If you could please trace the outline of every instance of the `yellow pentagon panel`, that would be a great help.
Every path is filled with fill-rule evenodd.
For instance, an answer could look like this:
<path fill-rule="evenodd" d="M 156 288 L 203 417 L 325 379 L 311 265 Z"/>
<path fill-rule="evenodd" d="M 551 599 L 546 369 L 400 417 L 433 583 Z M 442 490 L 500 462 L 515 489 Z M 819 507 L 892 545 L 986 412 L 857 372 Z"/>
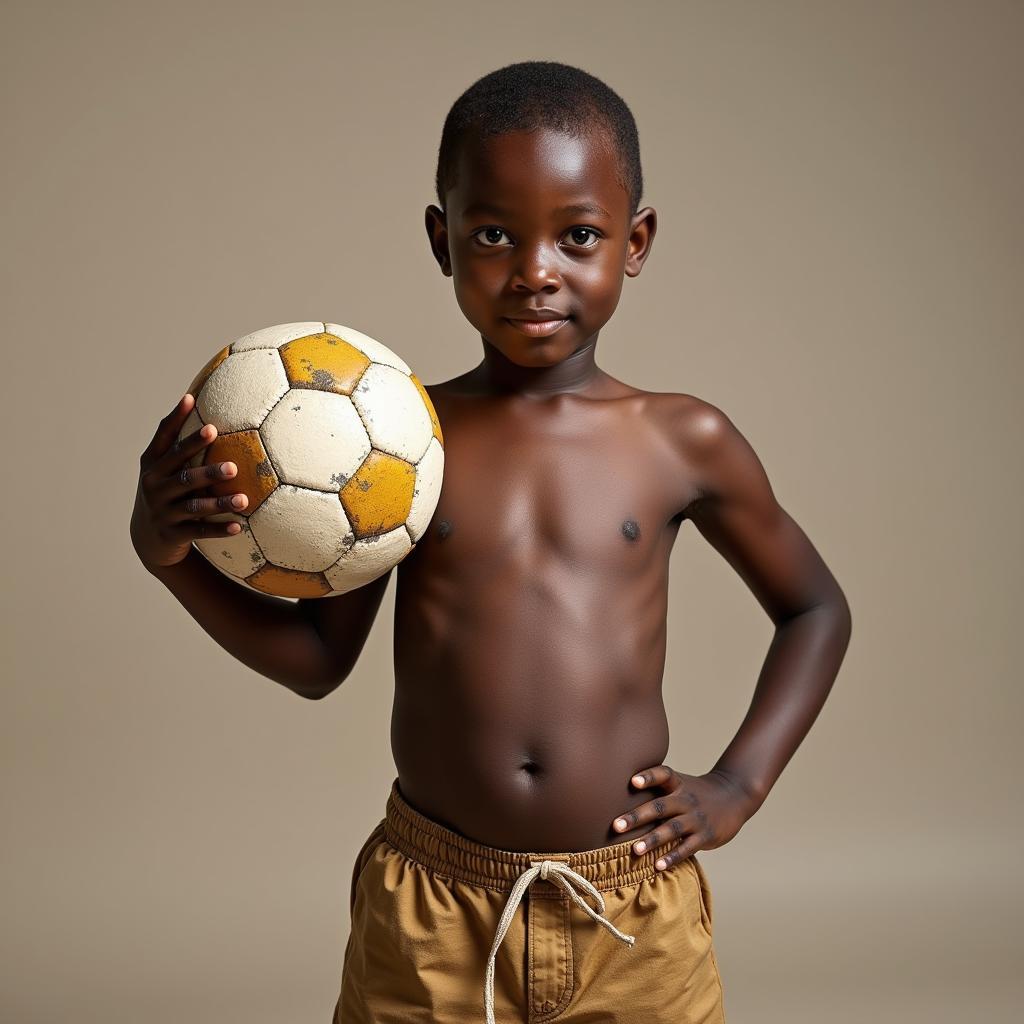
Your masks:
<path fill-rule="evenodd" d="M 280 567 L 268 562 L 254 573 L 245 579 L 245 583 L 260 591 L 273 595 L 296 598 L 317 598 L 326 596 L 332 589 L 322 572 L 308 572 Z"/>
<path fill-rule="evenodd" d="M 392 530 L 403 525 L 408 517 L 412 503 L 415 484 L 415 468 L 402 459 L 374 449 L 370 453 L 339 493 L 342 505 L 357 537 L 363 537 Z"/>
<path fill-rule="evenodd" d="M 418 390 L 429 413 L 433 429 L 433 435 L 443 447 L 443 438 L 440 423 L 434 407 L 427 392 L 421 382 L 415 374 L 411 373 L 410 378 Z"/>
<path fill-rule="evenodd" d="M 215 355 L 208 362 L 194 379 L 188 389 L 188 393 L 192 394 L 194 398 L 198 398 L 199 392 L 215 369 L 226 359 L 230 351 L 230 346 L 226 346 Z"/>
<path fill-rule="evenodd" d="M 236 463 L 237 473 L 232 477 L 215 479 L 207 486 L 207 494 L 214 496 L 245 493 L 249 500 L 248 506 L 238 513 L 247 517 L 257 510 L 263 502 L 278 485 L 278 479 L 257 430 L 246 430 L 220 435 L 206 448 L 206 465 L 228 461 Z"/>
<path fill-rule="evenodd" d="M 393 368 L 407 376 L 411 373 L 411 369 L 399 355 L 381 342 L 349 326 L 333 323 L 325 322 L 323 326 L 325 331 L 347 342 L 367 356 L 372 362 L 382 364 Z"/>
<path fill-rule="evenodd" d="M 279 351 L 284 364 L 288 379 L 292 386 L 311 388 L 349 396 L 371 361 L 363 353 L 337 336 L 323 332 L 294 340 L 282 346 Z"/>

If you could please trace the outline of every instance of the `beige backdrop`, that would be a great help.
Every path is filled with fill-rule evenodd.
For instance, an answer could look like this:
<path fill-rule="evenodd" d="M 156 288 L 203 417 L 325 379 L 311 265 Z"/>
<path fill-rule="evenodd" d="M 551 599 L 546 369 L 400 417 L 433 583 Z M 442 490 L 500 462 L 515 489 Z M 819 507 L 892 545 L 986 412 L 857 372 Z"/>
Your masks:
<path fill-rule="evenodd" d="M 649 203 L 661 220 L 652 255 L 599 340 L 598 362 L 638 387 L 694 393 L 724 408 L 759 452 L 778 495 L 831 565 L 854 609 L 854 639 L 829 703 L 761 810 L 729 845 L 703 855 L 715 895 L 717 947 L 732 1024 L 1011 1021 L 1021 1009 L 1020 609 L 1021 604 L 1022 132 L 1024 6 L 1003 2 L 787 3 L 7 3 L 2 4 L 3 145 L 4 433 L 11 471 L 3 505 L 5 670 L 0 712 L 3 812 L 0 1018 L 20 1024 L 72 1020 L 86 1024 L 327 1024 L 334 1005 L 347 926 L 347 889 L 355 850 L 380 816 L 394 770 L 390 749 L 392 583 L 358 670 L 325 703 L 305 702 L 232 659 L 137 562 L 127 534 L 140 450 L 206 358 L 237 335 L 277 322 L 326 318 L 359 327 L 400 351 L 429 384 L 473 366 L 482 349 L 429 253 L 423 225 L 443 118 L 457 95 L 480 75 L 517 59 L 556 59 L 583 66 L 619 91 L 637 116 Z M 729 566 L 688 527 L 674 548 L 666 693 L 673 733 L 669 764 L 693 774 L 708 770 L 741 721 L 771 635 L 770 623 Z"/>

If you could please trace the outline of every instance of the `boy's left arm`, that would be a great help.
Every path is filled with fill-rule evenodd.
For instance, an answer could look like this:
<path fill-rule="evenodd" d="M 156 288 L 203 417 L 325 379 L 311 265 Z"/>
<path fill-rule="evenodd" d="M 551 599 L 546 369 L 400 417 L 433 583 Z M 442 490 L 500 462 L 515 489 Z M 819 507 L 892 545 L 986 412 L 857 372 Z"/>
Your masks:
<path fill-rule="evenodd" d="M 698 530 L 739 574 L 774 623 L 775 634 L 762 667 L 747 714 L 730 744 L 709 772 L 700 776 L 685 775 L 664 765 L 654 766 L 631 778 L 633 786 L 660 790 L 656 798 L 617 818 L 612 827 L 618 832 L 641 824 L 662 822 L 633 844 L 637 854 L 673 841 L 655 864 L 661 870 L 702 849 L 714 849 L 729 841 L 758 809 L 815 720 L 835 680 L 851 636 L 851 612 L 841 588 L 804 532 L 777 502 L 760 460 L 744 437 L 720 409 L 694 398 L 679 422 L 686 460 L 696 471 L 701 496 L 685 510 Z"/>

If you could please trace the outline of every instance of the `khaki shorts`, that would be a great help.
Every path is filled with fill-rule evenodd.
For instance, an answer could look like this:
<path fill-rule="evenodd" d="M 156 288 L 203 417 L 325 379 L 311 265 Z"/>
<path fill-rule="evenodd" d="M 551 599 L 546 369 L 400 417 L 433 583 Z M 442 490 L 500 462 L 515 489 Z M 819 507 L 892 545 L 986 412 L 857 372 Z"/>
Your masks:
<path fill-rule="evenodd" d="M 583 852 L 534 854 L 506 851 L 473 842 L 417 812 L 403 798 L 394 779 L 383 818 L 366 839 L 355 861 L 350 896 L 351 930 L 344 953 L 341 988 L 333 1024 L 465 1024 L 480 1021 L 575 1024 L 662 1024 L 724 1024 L 723 991 L 712 941 L 711 892 L 703 869 L 694 855 L 662 872 L 653 867 L 663 846 L 636 856 L 629 841 Z"/>

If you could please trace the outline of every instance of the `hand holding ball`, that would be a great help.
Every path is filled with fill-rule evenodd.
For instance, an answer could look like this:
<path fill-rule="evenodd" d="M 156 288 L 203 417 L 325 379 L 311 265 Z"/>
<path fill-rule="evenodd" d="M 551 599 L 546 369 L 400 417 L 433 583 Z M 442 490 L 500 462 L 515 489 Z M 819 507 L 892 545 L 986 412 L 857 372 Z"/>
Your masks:
<path fill-rule="evenodd" d="M 400 562 L 418 542 L 434 513 L 440 493 L 443 468 L 443 436 L 436 412 L 420 381 L 400 357 L 383 344 L 351 328 L 324 322 L 305 322 L 272 326 L 238 339 L 215 354 L 188 388 L 196 403 L 178 436 L 180 440 L 211 422 L 219 434 L 188 465 L 229 461 L 237 465 L 237 475 L 209 485 L 209 495 L 245 493 L 249 503 L 242 512 L 210 515 L 208 520 L 240 522 L 242 531 L 234 535 L 193 541 L 195 547 L 216 567 L 241 584 L 275 596 L 308 598 L 334 596 L 371 582 Z"/>

